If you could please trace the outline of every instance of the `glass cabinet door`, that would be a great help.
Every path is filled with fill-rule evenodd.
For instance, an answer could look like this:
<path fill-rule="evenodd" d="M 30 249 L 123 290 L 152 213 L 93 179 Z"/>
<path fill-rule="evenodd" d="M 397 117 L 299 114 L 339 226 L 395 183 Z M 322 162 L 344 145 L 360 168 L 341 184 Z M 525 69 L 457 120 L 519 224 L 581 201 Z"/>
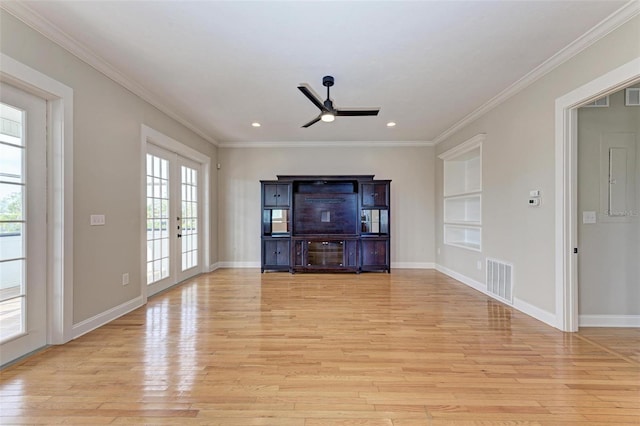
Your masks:
<path fill-rule="evenodd" d="M 263 212 L 263 233 L 265 236 L 274 235 L 284 235 L 289 234 L 290 228 L 289 209 L 265 209 Z"/>
<path fill-rule="evenodd" d="M 376 234 L 380 235 L 389 233 L 388 209 L 363 209 L 361 212 L 361 234 Z"/>
<path fill-rule="evenodd" d="M 307 258 L 308 266 L 343 266 L 344 252 L 344 245 L 343 241 L 308 241 L 308 247 Z"/>

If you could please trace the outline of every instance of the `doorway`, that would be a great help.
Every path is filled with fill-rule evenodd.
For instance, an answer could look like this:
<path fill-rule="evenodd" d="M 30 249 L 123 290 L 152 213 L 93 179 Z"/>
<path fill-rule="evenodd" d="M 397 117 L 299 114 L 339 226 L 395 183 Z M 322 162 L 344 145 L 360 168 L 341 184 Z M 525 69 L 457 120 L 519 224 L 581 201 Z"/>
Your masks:
<path fill-rule="evenodd" d="M 640 81 L 640 57 L 639 57 L 556 99 L 555 115 L 556 143 L 556 243 L 556 327 L 563 331 L 576 332 L 579 326 L 578 307 L 578 239 L 577 229 L 578 215 L 577 192 L 577 152 L 578 108 L 632 84 Z"/>
<path fill-rule="evenodd" d="M 577 189 L 578 193 L 578 297 L 579 327 L 640 327 L 640 215 L 638 206 L 640 186 L 639 150 L 640 118 L 640 85 L 631 85 L 583 106 L 578 109 Z"/>
<path fill-rule="evenodd" d="M 47 238 L 46 209 L 47 189 L 46 138 L 46 101 L 6 83 L 0 83 L 0 366 L 47 345 Z"/>
<path fill-rule="evenodd" d="M 203 272 L 207 272 L 208 246 L 208 192 L 209 158 L 143 125 L 144 161 L 144 216 L 145 229 L 143 239 L 145 255 L 144 274 L 146 278 L 146 295 L 150 296 Z"/>

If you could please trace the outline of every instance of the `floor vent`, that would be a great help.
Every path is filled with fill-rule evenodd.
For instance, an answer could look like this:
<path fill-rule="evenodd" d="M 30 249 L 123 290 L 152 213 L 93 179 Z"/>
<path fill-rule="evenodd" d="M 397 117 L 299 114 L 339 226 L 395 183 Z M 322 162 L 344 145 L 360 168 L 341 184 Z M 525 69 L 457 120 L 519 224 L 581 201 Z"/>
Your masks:
<path fill-rule="evenodd" d="M 487 291 L 489 294 L 497 299 L 505 302 L 509 304 L 513 304 L 513 265 L 499 260 L 491 259 L 487 259 L 486 275 Z"/>

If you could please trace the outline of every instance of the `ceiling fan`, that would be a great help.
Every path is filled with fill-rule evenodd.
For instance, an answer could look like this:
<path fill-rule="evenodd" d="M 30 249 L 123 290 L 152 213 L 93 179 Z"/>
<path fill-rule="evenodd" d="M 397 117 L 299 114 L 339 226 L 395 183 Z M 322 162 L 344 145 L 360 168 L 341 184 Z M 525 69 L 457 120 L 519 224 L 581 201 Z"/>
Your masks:
<path fill-rule="evenodd" d="M 334 109 L 332 100 L 330 98 L 330 87 L 334 85 L 334 77 L 330 76 L 325 76 L 323 79 L 323 86 L 327 87 L 327 99 L 323 102 L 317 98 L 315 94 L 311 91 L 309 87 L 305 85 L 298 86 L 298 88 L 314 105 L 320 109 L 320 115 L 301 127 L 305 128 L 309 127 L 319 121 L 330 122 L 334 121 L 336 116 L 376 116 L 380 110 L 379 108 L 371 109 Z"/>

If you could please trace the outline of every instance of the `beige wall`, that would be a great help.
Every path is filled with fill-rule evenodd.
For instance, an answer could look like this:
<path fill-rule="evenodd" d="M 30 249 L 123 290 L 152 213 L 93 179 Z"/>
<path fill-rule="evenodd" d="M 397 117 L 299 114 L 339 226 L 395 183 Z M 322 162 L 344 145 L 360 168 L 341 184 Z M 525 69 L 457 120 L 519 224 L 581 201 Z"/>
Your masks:
<path fill-rule="evenodd" d="M 640 17 L 636 17 L 621 27 L 549 73 L 524 90 L 460 130 L 436 147 L 439 154 L 479 133 L 486 133 L 487 137 L 483 145 L 483 197 L 482 201 L 483 251 L 478 253 L 442 244 L 442 161 L 438 160 L 436 166 L 437 217 L 436 221 L 437 245 L 442 251 L 437 261 L 441 265 L 480 282 L 485 283 L 484 270 L 476 269 L 476 261 L 491 257 L 514 263 L 514 293 L 517 303 L 525 303 L 549 313 L 555 313 L 555 192 L 555 132 L 555 99 L 609 71 L 640 56 Z M 528 192 L 533 189 L 541 190 L 542 202 L 540 207 L 527 206 Z"/>
<path fill-rule="evenodd" d="M 211 157 L 213 165 L 218 160 L 215 147 L 127 90 L 0 9 L 0 51 L 74 89 L 74 147 L 73 151 L 74 247 L 73 322 L 78 323 L 133 299 L 141 294 L 141 266 L 144 260 L 140 242 L 141 229 L 141 125 L 145 124 Z M 89 227 L 90 214 L 106 214 L 106 226 Z M 211 185 L 212 212 L 216 212 L 217 185 L 214 175 Z M 215 232 L 211 234 L 212 254 L 207 264 L 217 261 Z M 130 285 L 121 286 L 121 275 L 126 272 L 130 273 Z M 211 214 L 212 228 L 216 229 L 216 214 Z"/>
<path fill-rule="evenodd" d="M 579 315 L 640 315 L 640 236 L 639 199 L 635 199 L 635 206 L 629 206 L 631 217 L 609 219 L 602 207 L 608 198 L 608 192 L 601 190 L 602 181 L 608 181 L 608 168 L 602 167 L 602 154 L 608 161 L 608 149 L 601 150 L 601 140 L 606 139 L 608 134 L 625 133 L 634 135 L 635 143 L 635 164 L 634 176 L 635 188 L 636 198 L 640 193 L 640 147 L 638 143 L 640 132 L 640 107 L 628 107 L 624 105 L 624 90 L 610 95 L 610 106 L 606 108 L 581 108 L 578 112 L 578 239 L 580 250 L 578 279 L 579 283 Z M 597 213 L 597 224 L 584 224 L 581 216 L 583 211 L 592 211 Z"/>
<path fill-rule="evenodd" d="M 245 264 L 260 266 L 260 179 L 276 179 L 276 175 L 355 174 L 374 174 L 377 179 L 391 179 L 391 251 L 392 266 L 415 266 L 434 262 L 434 188 L 433 179 L 434 149 L 430 147 L 337 147 L 303 148 L 220 148 L 219 153 L 221 168 L 219 172 L 219 210 L 220 260 L 238 265 Z"/>
<path fill-rule="evenodd" d="M 259 235 L 259 179 L 274 179 L 277 174 L 375 174 L 377 178 L 392 179 L 392 262 L 401 266 L 426 264 L 434 262 L 483 283 L 484 271 L 476 269 L 476 262 L 490 256 L 515 263 L 515 298 L 549 312 L 555 311 L 554 254 L 554 102 L 556 98 L 640 55 L 640 21 L 637 17 L 447 139 L 436 147 L 360 148 L 216 148 L 195 134 L 3 11 L 0 11 L 0 50 L 13 58 L 71 87 L 74 91 L 74 323 L 80 322 L 137 297 L 140 292 L 142 254 L 140 248 L 140 125 L 145 124 L 211 157 L 212 164 L 221 163 L 221 170 L 213 172 L 211 187 L 212 254 L 209 262 L 258 263 L 260 258 Z M 434 160 L 434 154 L 442 152 L 479 133 L 488 134 L 483 149 L 483 253 L 477 253 L 442 245 L 442 160 Z M 537 208 L 528 207 L 526 201 L 530 188 L 542 191 L 542 205 Z M 88 227 L 89 214 L 105 213 L 107 227 Z M 125 288 L 120 284 L 122 272 L 130 272 L 131 284 Z M 436 258 L 435 248 L 442 250 Z"/>

